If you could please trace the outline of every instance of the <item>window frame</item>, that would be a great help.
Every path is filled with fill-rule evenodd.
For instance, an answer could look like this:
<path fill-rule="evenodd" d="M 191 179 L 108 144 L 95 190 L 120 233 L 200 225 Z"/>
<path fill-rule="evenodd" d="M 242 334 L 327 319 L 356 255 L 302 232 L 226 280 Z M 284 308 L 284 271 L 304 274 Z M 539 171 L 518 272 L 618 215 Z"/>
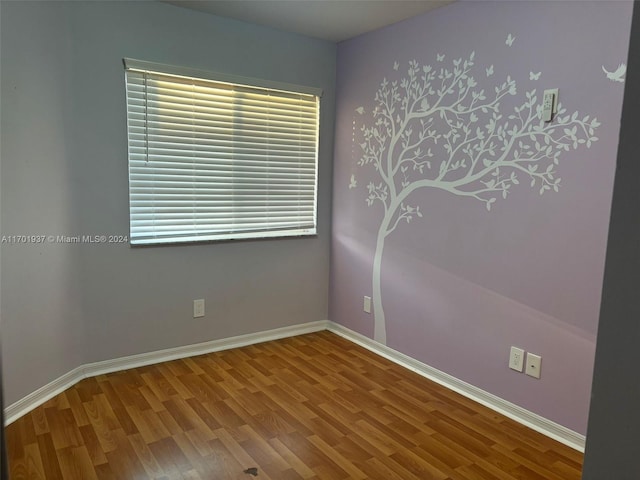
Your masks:
<path fill-rule="evenodd" d="M 129 207 L 129 237 L 131 246 L 183 244 L 254 239 L 263 239 L 285 237 L 304 237 L 317 235 L 318 193 L 318 177 L 320 138 L 320 123 L 322 90 L 317 88 L 226 74 L 184 67 L 156 63 L 128 58 L 124 58 L 127 126 L 127 151 Z M 315 97 L 315 132 L 313 180 L 313 227 L 289 227 L 284 229 L 248 230 L 203 233 L 196 230 L 195 226 L 196 220 L 192 220 L 192 232 L 170 235 L 166 233 L 141 235 L 138 229 L 134 228 L 134 210 L 141 207 L 133 200 L 132 159 L 132 114 L 130 110 L 129 73 L 147 74 L 206 82 L 235 86 L 245 89 L 252 89 Z M 144 99 L 145 111 L 149 102 L 145 85 Z M 143 122 L 146 133 L 149 125 L 146 117 Z M 296 209 L 286 210 L 289 216 Z M 147 137 L 145 141 L 148 149 L 149 141 Z M 307 185 L 308 193 L 312 192 L 311 188 Z M 199 201 L 195 197 L 193 205 Z M 307 217 L 309 214 L 309 207 L 307 207 Z M 232 162 L 239 161 L 235 157 Z M 232 200 L 228 205 L 234 205 Z M 148 232 L 153 229 L 145 228 Z M 197 124 L 193 131 L 197 131 Z M 234 222 L 236 217 L 232 216 Z"/>

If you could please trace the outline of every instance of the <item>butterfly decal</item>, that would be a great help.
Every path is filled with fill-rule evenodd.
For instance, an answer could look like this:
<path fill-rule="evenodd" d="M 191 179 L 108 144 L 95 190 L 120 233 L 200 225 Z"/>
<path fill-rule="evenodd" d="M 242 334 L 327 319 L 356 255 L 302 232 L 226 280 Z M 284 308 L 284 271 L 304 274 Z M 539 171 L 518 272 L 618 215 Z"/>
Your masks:
<path fill-rule="evenodd" d="M 445 54 L 437 54 L 437 61 L 443 61 L 445 57 Z"/>
<path fill-rule="evenodd" d="M 541 72 L 536 73 L 532 72 L 530 72 L 529 75 L 529 79 L 532 80 L 539 80 L 540 76 L 541 76 Z"/>
<path fill-rule="evenodd" d="M 506 39 L 505 44 L 510 47 L 512 46 L 515 39 L 515 35 L 514 37 L 511 33 L 509 33 Z"/>
<path fill-rule="evenodd" d="M 489 77 L 493 75 L 494 73 L 494 67 L 493 63 L 490 67 L 486 68 L 486 76 Z"/>
<path fill-rule="evenodd" d="M 396 61 L 395 63 L 394 61 L 393 70 L 397 71 L 399 68 L 399 62 Z"/>

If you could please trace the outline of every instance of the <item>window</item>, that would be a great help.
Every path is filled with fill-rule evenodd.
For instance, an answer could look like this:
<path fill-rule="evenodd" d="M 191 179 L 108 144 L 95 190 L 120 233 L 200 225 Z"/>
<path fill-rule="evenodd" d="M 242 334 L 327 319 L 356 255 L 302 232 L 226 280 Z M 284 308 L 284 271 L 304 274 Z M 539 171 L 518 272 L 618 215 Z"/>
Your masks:
<path fill-rule="evenodd" d="M 320 90 L 229 77 L 200 71 L 125 59 L 127 106 L 131 243 L 137 245 L 285 236 L 312 235 L 316 233 L 317 161 Z"/>

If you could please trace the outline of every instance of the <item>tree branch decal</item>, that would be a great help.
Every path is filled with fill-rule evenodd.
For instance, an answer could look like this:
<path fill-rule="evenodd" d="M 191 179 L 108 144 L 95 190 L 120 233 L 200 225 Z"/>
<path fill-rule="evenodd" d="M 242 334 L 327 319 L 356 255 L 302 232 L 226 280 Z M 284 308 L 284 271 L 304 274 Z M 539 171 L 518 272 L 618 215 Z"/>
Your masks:
<path fill-rule="evenodd" d="M 541 195 L 552 190 L 557 192 L 562 182 L 555 172 L 562 153 L 584 146 L 588 148 L 596 141 L 595 131 L 600 125 L 596 118 L 570 113 L 559 103 L 557 117 L 550 124 L 542 121 L 542 106 L 535 89 L 526 91 L 521 104 L 516 101 L 518 93 L 515 79 L 508 76 L 490 91 L 480 88 L 473 75 L 475 56 L 473 51 L 466 59 L 455 59 L 449 67 L 434 67 L 410 61 L 405 75 L 398 79 L 383 79 L 374 97 L 375 106 L 360 130 L 360 156 L 357 162 L 360 167 L 373 167 L 380 179 L 367 185 L 366 205 L 382 204 L 384 215 L 378 232 L 373 274 L 373 291 L 375 322 L 374 339 L 386 345 L 386 329 L 380 287 L 380 270 L 385 238 L 401 224 L 422 216 L 419 206 L 410 205 L 407 201 L 412 192 L 422 188 L 439 189 L 483 203 L 488 211 L 499 200 L 506 199 L 514 186 L 526 182 Z M 517 106 L 511 112 L 504 112 L 503 104 L 509 97 Z M 492 65 L 482 71 L 493 77 L 494 70 Z M 541 78 L 538 73 L 530 76 L 530 80 Z M 438 55 L 439 62 L 445 57 Z"/>

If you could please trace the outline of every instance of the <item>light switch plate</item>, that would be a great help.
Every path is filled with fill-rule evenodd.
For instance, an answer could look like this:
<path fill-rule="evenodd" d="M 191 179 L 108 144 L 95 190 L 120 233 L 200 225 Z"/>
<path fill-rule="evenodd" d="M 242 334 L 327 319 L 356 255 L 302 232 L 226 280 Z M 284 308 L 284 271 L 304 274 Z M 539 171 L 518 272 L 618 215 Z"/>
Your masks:
<path fill-rule="evenodd" d="M 548 89 L 544 91 L 543 96 L 542 117 L 543 121 L 548 122 L 552 121 L 554 115 L 557 114 L 558 108 L 558 97 L 559 89 Z"/>

